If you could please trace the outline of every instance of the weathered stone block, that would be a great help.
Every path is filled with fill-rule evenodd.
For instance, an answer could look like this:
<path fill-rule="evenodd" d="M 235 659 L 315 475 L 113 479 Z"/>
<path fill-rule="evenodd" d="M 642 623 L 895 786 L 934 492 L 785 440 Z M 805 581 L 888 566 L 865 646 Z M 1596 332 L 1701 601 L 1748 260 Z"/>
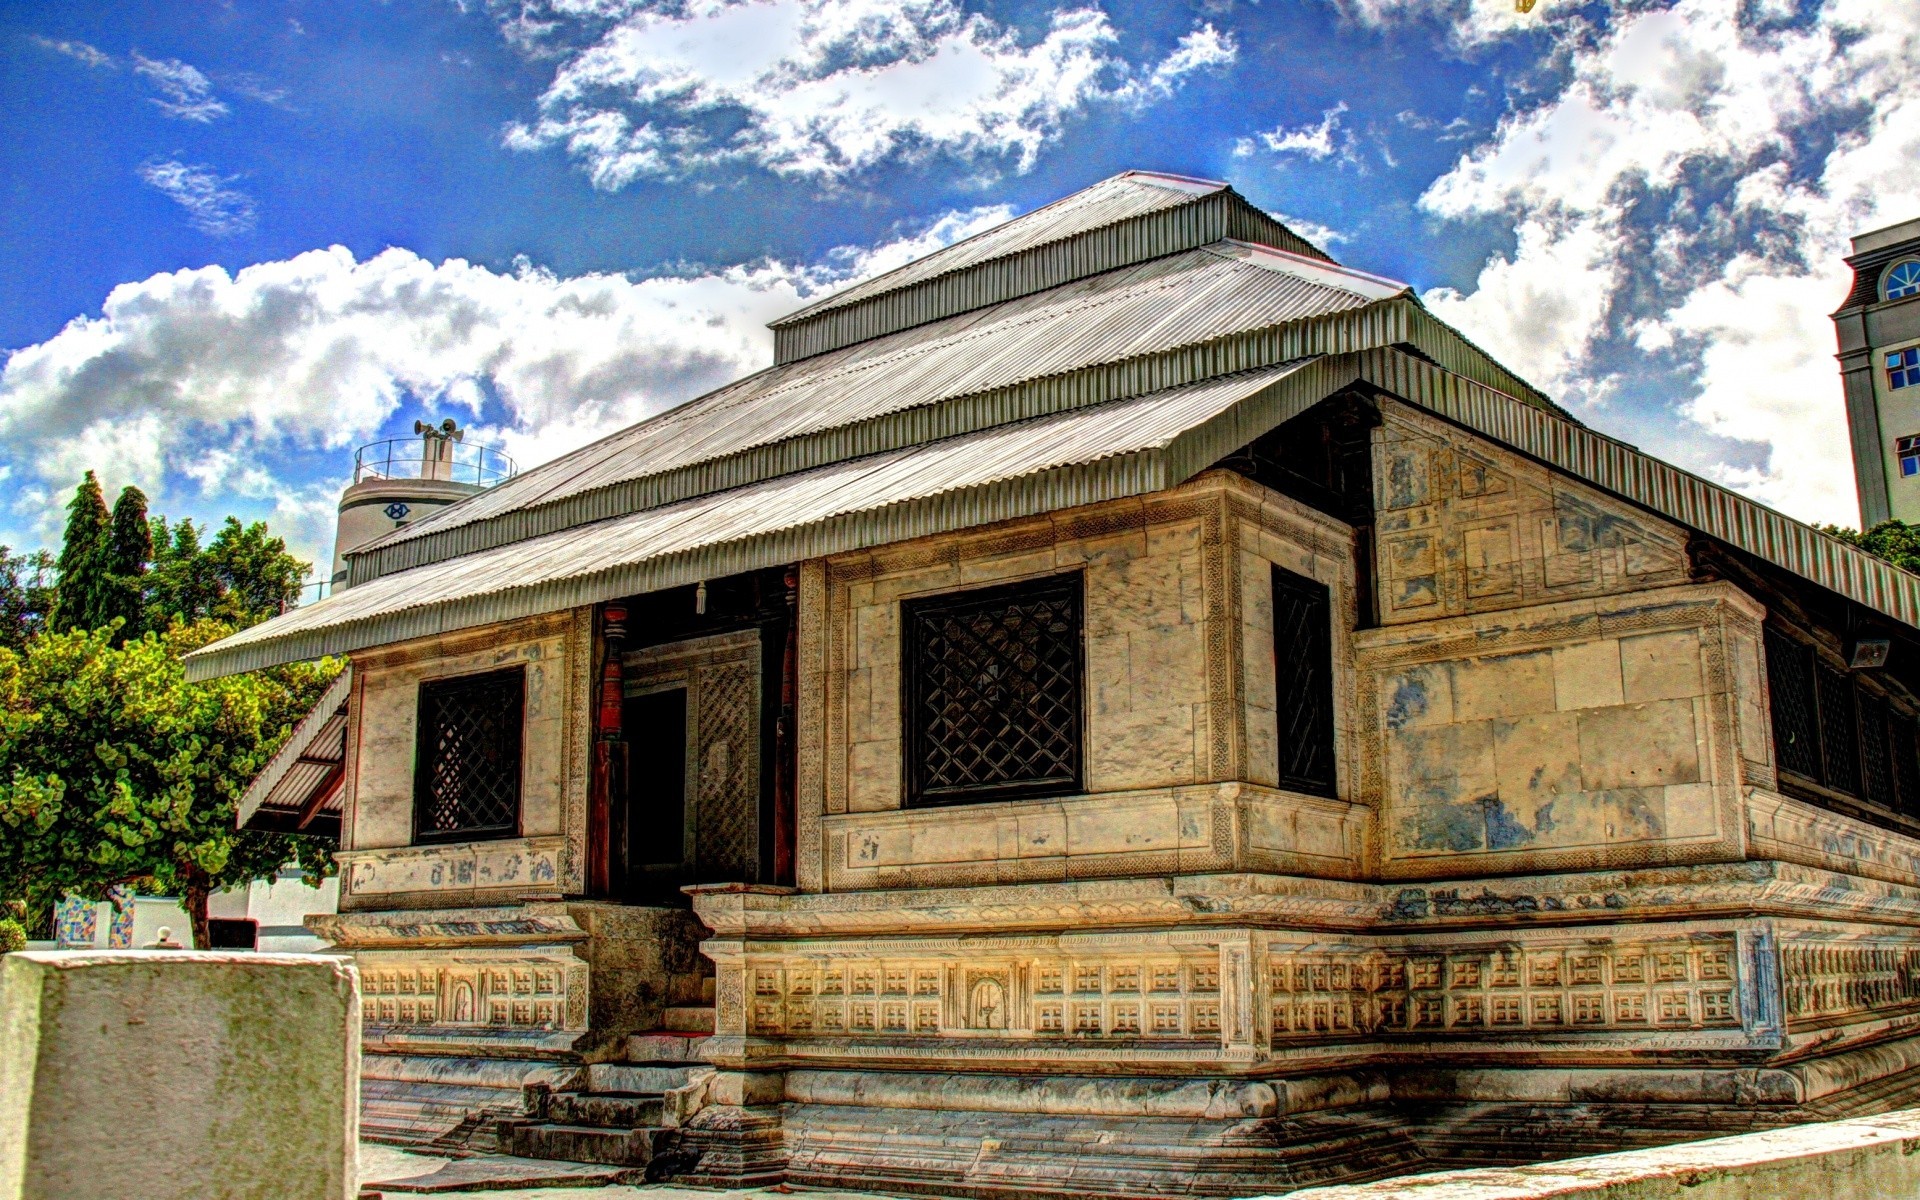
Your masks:
<path fill-rule="evenodd" d="M 354 1195 L 358 1127 L 359 1009 L 355 970 L 348 960 L 321 956 L 124 951 L 103 953 L 18 953 L 0 961 L 0 1197 L 40 1200 L 208 1200 L 341 1200 Z"/>
<path fill-rule="evenodd" d="M 1624 702 L 1633 703 L 1693 697 L 1702 693 L 1699 630 L 1686 629 L 1655 633 L 1622 639 L 1619 643 Z"/>
<path fill-rule="evenodd" d="M 1584 787 L 1594 790 L 1692 783 L 1701 780 L 1700 750 L 1693 699 L 1679 699 L 1582 711 L 1579 715 L 1581 763 Z"/>
<path fill-rule="evenodd" d="M 1616 639 L 1603 638 L 1556 647 L 1553 651 L 1557 707 L 1563 711 L 1617 705 L 1623 701 L 1623 686 L 1619 643 Z"/>

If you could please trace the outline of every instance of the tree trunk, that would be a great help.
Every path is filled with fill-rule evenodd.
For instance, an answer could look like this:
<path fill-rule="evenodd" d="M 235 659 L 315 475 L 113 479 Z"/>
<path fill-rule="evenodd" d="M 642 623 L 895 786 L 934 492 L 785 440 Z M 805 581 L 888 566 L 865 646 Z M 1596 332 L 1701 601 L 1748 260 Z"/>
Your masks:
<path fill-rule="evenodd" d="M 208 905 L 210 890 L 206 874 L 196 869 L 190 869 L 186 876 L 183 901 L 191 926 L 191 944 L 194 949 L 205 950 L 210 948 Z"/>

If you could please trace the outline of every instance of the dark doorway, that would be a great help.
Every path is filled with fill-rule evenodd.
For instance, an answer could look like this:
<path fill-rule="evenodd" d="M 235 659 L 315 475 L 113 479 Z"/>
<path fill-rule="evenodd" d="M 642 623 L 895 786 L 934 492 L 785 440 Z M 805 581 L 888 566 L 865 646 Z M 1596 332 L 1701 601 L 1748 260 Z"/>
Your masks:
<path fill-rule="evenodd" d="M 625 861 L 615 864 L 624 881 L 617 889 L 627 900 L 648 901 L 679 897 L 677 889 L 687 881 L 687 807 L 688 689 L 672 687 L 626 697 L 623 719 L 628 741 L 628 795 L 625 809 L 615 816 L 625 828 L 615 840 Z"/>

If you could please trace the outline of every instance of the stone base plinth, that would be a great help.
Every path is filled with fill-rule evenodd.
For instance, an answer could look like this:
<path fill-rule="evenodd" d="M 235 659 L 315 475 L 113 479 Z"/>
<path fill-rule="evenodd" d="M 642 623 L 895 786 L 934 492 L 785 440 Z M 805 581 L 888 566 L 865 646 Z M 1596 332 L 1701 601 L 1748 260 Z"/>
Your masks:
<path fill-rule="evenodd" d="M 272 1196 L 295 1200 L 342 1200 L 355 1194 L 359 1004 L 354 966 L 347 960 L 323 956 L 173 951 L 21 952 L 0 957 L 0 1197 L 40 1200 L 201 1200 L 215 1196 Z"/>

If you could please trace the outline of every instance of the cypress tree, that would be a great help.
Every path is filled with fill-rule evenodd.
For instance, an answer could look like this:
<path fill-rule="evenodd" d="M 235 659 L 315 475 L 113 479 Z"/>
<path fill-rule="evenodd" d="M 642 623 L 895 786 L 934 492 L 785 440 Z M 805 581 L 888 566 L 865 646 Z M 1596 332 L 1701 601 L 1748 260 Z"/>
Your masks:
<path fill-rule="evenodd" d="M 152 532 L 148 521 L 146 496 L 138 487 L 128 486 L 123 490 L 112 511 L 108 543 L 109 608 L 103 621 L 121 618 L 125 623 L 113 639 L 117 646 L 144 633 L 145 576 L 153 553 Z"/>
<path fill-rule="evenodd" d="M 56 632 L 97 628 L 110 606 L 109 544 L 110 518 L 99 483 L 92 471 L 88 470 L 68 506 L 68 520 L 57 565 L 59 580 L 52 624 Z"/>

